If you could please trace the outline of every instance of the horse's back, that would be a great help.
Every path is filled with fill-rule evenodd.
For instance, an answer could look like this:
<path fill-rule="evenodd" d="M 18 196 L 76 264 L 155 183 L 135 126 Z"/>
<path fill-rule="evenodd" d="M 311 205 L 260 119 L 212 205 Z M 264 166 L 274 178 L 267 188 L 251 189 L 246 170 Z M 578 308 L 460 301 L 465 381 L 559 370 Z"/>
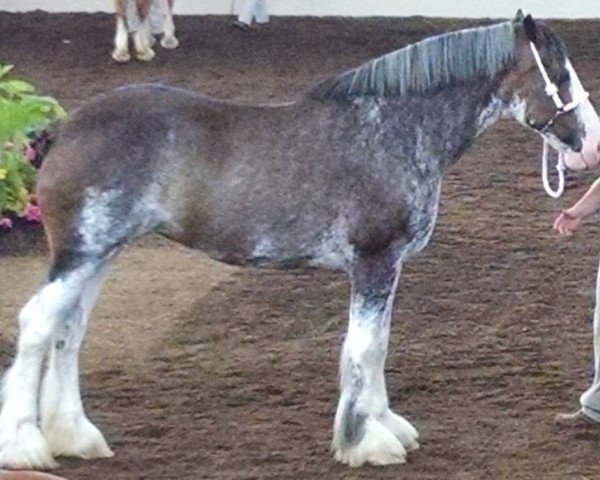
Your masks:
<path fill-rule="evenodd" d="M 117 179 L 131 188 L 146 182 L 157 173 L 160 161 L 176 157 L 176 153 L 184 147 L 195 145 L 207 133 L 201 128 L 218 118 L 221 107 L 218 101 L 183 90 L 155 85 L 141 85 L 120 88 L 92 99 L 69 117 L 60 127 L 55 144 L 49 153 L 40 173 L 40 183 L 42 191 L 58 182 L 62 183 L 66 179 L 77 177 L 79 185 L 99 187 L 113 183 Z"/>
<path fill-rule="evenodd" d="M 91 205 L 113 218 L 126 218 L 150 224 L 160 223 L 165 215 L 149 211 L 161 204 L 163 210 L 177 184 L 172 177 L 182 177 L 180 170 L 188 157 L 195 154 L 207 137 L 206 128 L 218 121 L 223 102 L 182 90 L 158 85 L 141 85 L 121 88 L 92 99 L 73 114 L 60 126 L 56 141 L 44 162 L 38 181 L 38 197 L 43 210 L 48 233 L 52 243 L 65 243 Z M 147 218 L 151 212 L 155 218 Z"/>

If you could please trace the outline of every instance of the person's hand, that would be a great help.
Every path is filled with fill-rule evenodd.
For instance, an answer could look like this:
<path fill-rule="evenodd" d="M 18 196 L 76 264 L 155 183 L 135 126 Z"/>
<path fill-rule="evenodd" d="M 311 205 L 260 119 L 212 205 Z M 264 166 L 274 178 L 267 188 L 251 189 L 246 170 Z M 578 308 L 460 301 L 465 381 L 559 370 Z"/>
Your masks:
<path fill-rule="evenodd" d="M 581 226 L 582 221 L 581 217 L 576 216 L 566 210 L 561 212 L 554 222 L 554 229 L 558 231 L 562 235 L 570 235 Z"/>

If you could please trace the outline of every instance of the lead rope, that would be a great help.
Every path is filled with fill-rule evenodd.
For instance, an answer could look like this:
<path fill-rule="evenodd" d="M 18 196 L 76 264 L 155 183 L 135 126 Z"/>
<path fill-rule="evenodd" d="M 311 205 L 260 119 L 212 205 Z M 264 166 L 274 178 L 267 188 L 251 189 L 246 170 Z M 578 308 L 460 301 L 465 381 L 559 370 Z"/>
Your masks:
<path fill-rule="evenodd" d="M 538 51 L 533 42 L 530 42 L 530 47 L 538 67 L 545 83 L 545 91 L 547 95 L 552 98 L 559 113 L 566 113 L 574 109 L 590 95 L 586 92 L 579 98 L 573 98 L 572 101 L 565 105 L 558 94 L 558 88 L 550 79 L 542 62 Z M 563 153 L 559 151 L 558 153 L 556 169 L 558 173 L 558 187 L 554 191 L 550 185 L 548 174 L 548 159 L 550 147 L 548 142 L 544 140 L 542 159 L 542 180 L 544 188 L 547 194 L 553 198 L 557 199 L 561 196 L 564 190 L 564 173 L 566 166 Z"/>
<path fill-rule="evenodd" d="M 559 151 L 557 159 L 556 170 L 558 174 L 558 185 L 556 190 L 553 190 L 549 182 L 548 169 L 549 143 L 544 139 L 542 159 L 542 178 L 543 186 L 547 194 L 553 198 L 558 199 L 564 191 L 565 178 L 564 174 L 566 167 L 564 160 L 564 153 Z"/>

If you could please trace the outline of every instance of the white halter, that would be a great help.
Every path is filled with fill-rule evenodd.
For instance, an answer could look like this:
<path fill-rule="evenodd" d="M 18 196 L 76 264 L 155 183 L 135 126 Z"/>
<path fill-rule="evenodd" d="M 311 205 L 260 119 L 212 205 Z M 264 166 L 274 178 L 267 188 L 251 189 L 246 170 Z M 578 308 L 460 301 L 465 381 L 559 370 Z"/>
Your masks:
<path fill-rule="evenodd" d="M 533 42 L 530 42 L 530 46 L 537 65 L 541 73 L 545 83 L 545 89 L 547 96 L 551 97 L 557 109 L 555 114 L 542 129 L 543 130 L 551 126 L 558 117 L 576 108 L 579 104 L 587 99 L 589 95 L 586 91 L 577 98 L 573 98 L 571 102 L 564 104 L 561 99 L 558 93 L 558 87 L 551 81 L 545 68 L 542 62 L 538 51 Z M 549 144 L 545 139 L 544 141 L 542 160 L 542 178 L 545 191 L 553 198 L 559 198 L 562 194 L 564 190 L 564 173 L 566 166 L 564 158 L 565 154 L 562 152 L 558 152 L 556 169 L 559 176 L 559 182 L 558 187 L 555 191 L 550 187 L 548 176 L 548 160 Z"/>

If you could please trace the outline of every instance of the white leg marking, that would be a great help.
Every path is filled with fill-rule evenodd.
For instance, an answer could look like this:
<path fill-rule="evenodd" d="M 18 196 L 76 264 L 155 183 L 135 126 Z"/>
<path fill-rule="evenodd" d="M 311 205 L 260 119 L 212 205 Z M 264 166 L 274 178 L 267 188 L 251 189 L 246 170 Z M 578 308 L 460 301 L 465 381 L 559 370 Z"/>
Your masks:
<path fill-rule="evenodd" d="M 12 366 L 6 376 L 3 387 L 3 397 L 4 401 L 0 415 L 0 466 L 7 466 L 13 468 L 52 468 L 56 466 L 49 447 L 37 426 L 38 414 L 38 394 L 42 365 L 54 333 L 61 318 L 76 300 L 78 286 L 86 272 L 86 268 L 77 274 L 73 274 L 67 279 L 58 279 L 44 286 L 26 305 L 19 314 L 20 332 L 17 355 Z"/>
<path fill-rule="evenodd" d="M 384 374 L 384 367 L 388 343 L 392 304 L 398 277 L 397 275 L 392 285 L 385 286 L 391 289 L 385 301 L 376 299 L 367 300 L 353 291 L 348 332 L 342 352 L 340 378 L 341 396 L 336 414 L 332 447 L 336 459 L 351 466 L 358 466 L 368 463 L 379 465 L 405 462 L 406 452 L 418 447 L 417 432 L 408 421 L 389 410 Z"/>
<path fill-rule="evenodd" d="M 138 60 L 143 61 L 149 61 L 154 58 L 155 54 L 150 45 L 150 39 L 151 35 L 150 26 L 150 16 L 148 15 L 143 21 L 138 29 L 135 33 L 134 37 L 134 41 L 136 53 Z"/>
<path fill-rule="evenodd" d="M 86 282 L 78 310 L 59 327 L 52 344 L 48 368 L 42 383 L 40 409 L 42 431 L 50 446 L 52 453 L 56 456 L 60 455 L 75 456 L 87 459 L 112 457 L 113 454 L 100 431 L 86 417 L 80 395 L 79 380 L 79 351 L 85 335 L 90 313 L 98 297 L 104 276 L 103 270 Z"/>
<path fill-rule="evenodd" d="M 418 439 L 418 433 L 411 423 L 409 422 L 401 416 L 393 413 L 389 408 L 379 419 L 383 425 L 397 437 L 407 451 L 412 451 L 419 448 Z"/>
<path fill-rule="evenodd" d="M 126 62 L 130 60 L 130 55 L 128 49 L 128 34 L 126 25 L 123 17 L 119 16 L 116 23 L 115 48 L 112 54 L 113 59 L 118 62 Z"/>
<path fill-rule="evenodd" d="M 364 435 L 358 444 L 346 449 L 340 449 L 334 448 L 335 452 L 335 459 L 352 467 L 358 467 L 368 463 L 375 465 L 401 464 L 406 462 L 406 451 L 401 443 L 392 432 L 379 422 L 370 417 L 365 420 L 364 431 Z"/>
<path fill-rule="evenodd" d="M 164 10 L 166 14 L 164 21 L 164 34 L 162 39 L 161 44 L 163 48 L 172 49 L 176 48 L 179 44 L 179 42 L 175 36 L 175 27 L 173 19 L 172 12 L 169 8 L 167 4 L 167 0 L 164 0 Z"/>

